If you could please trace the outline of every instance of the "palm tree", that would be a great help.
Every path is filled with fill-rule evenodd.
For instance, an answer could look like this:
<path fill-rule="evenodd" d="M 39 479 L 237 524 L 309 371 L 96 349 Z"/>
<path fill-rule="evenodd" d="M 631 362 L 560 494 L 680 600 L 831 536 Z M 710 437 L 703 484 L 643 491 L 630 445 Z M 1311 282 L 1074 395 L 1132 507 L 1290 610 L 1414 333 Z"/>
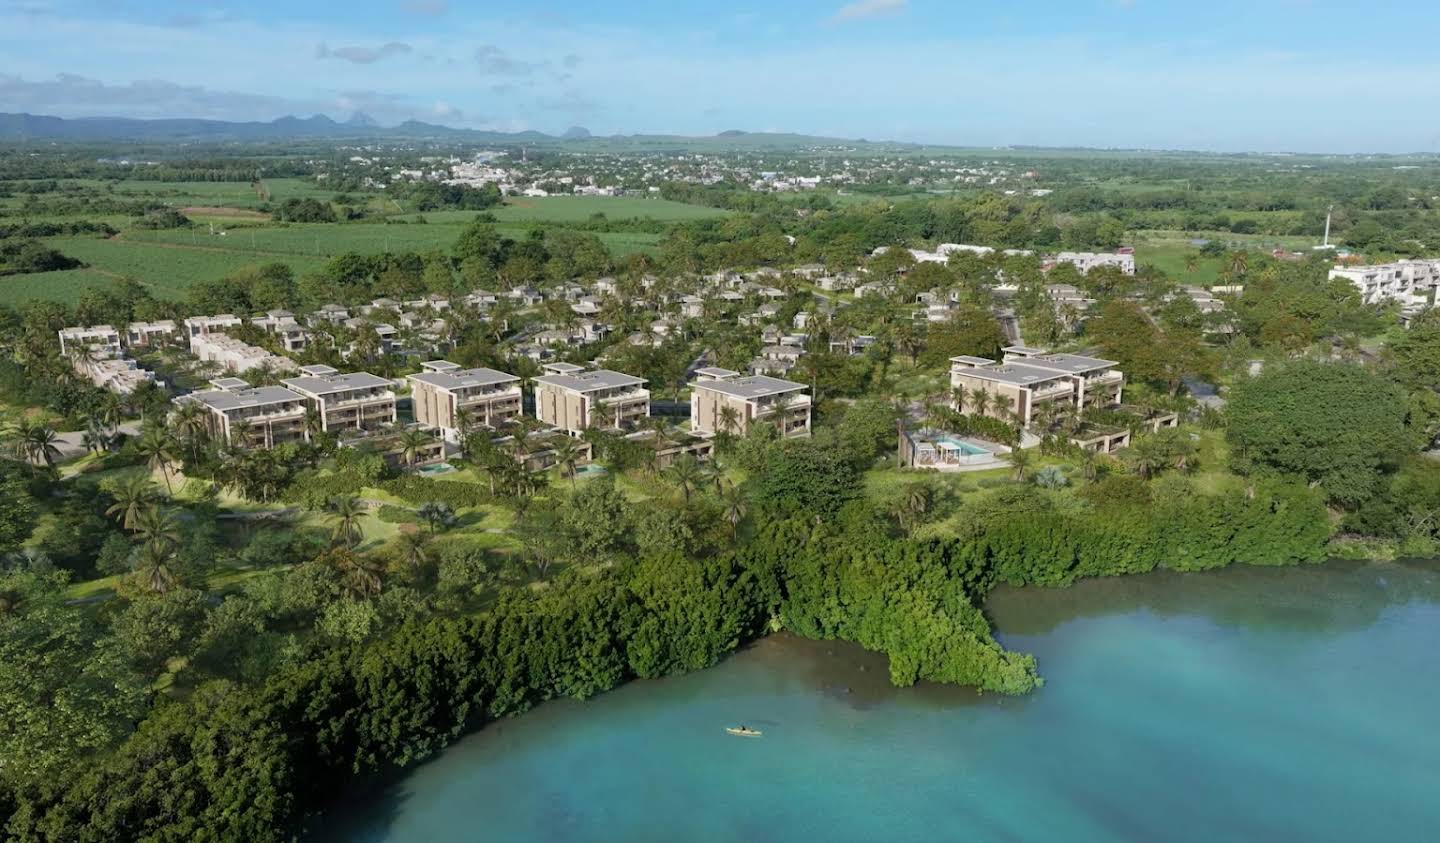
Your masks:
<path fill-rule="evenodd" d="M 87 419 L 86 429 L 82 435 L 82 443 L 88 453 L 100 454 L 109 449 L 111 442 L 111 435 L 98 420 L 94 417 Z"/>
<path fill-rule="evenodd" d="M 739 523 L 743 520 L 747 512 L 748 506 L 747 500 L 743 492 L 738 486 L 732 484 L 727 488 L 723 489 L 720 494 L 724 517 L 731 525 L 732 541 L 736 538 Z"/>
<path fill-rule="evenodd" d="M 304 412 L 304 430 L 307 441 L 313 442 L 324 430 L 324 421 L 322 415 L 317 407 L 307 405 Z"/>
<path fill-rule="evenodd" d="M 563 473 L 572 481 L 572 492 L 576 487 L 577 465 L 582 456 L 582 451 L 573 439 L 566 437 L 554 448 L 555 463 L 561 467 Z"/>
<path fill-rule="evenodd" d="M 173 553 L 172 549 L 146 544 L 141 549 L 135 560 L 135 572 L 142 586 L 156 594 L 167 594 L 179 582 L 179 576 L 172 567 Z"/>
<path fill-rule="evenodd" d="M 1082 475 L 1087 482 L 1092 482 L 1097 479 L 1099 472 L 1100 459 L 1097 451 L 1089 449 L 1083 449 L 1080 455 L 1080 460 Z"/>
<path fill-rule="evenodd" d="M 407 467 L 413 467 L 426 447 L 431 443 L 431 437 L 422 430 L 411 428 L 402 432 L 399 438 L 402 457 L 406 463 Z"/>
<path fill-rule="evenodd" d="M 717 415 L 720 431 L 728 433 L 733 433 L 738 429 L 739 421 L 739 411 L 733 406 L 727 403 L 720 408 Z"/>
<path fill-rule="evenodd" d="M 429 549 L 430 535 L 422 532 L 407 532 L 399 535 L 396 545 L 400 560 L 414 573 L 418 574 L 430 560 L 430 553 Z"/>
<path fill-rule="evenodd" d="M 335 544 L 350 548 L 357 546 L 363 538 L 363 532 L 361 521 L 366 511 L 358 499 L 353 497 L 336 497 L 330 503 L 331 514 L 338 520 L 331 535 Z"/>
<path fill-rule="evenodd" d="M 1198 255 L 1192 252 L 1187 254 L 1186 258 L 1185 269 L 1185 273 L 1192 275 L 1198 270 Z"/>
<path fill-rule="evenodd" d="M 170 476 L 170 469 L 176 461 L 174 450 L 175 443 L 168 431 L 159 427 L 148 427 L 142 435 L 136 446 L 137 453 L 145 458 L 147 467 L 161 472 L 166 483 L 167 491 L 173 498 L 173 488 Z"/>
<path fill-rule="evenodd" d="M 688 454 L 683 454 L 673 461 L 666 471 L 667 477 L 682 491 L 685 502 L 689 502 L 691 493 L 696 487 L 700 481 L 700 472 L 699 465 L 695 458 Z"/>
<path fill-rule="evenodd" d="M 356 553 L 349 549 L 329 553 L 329 561 L 340 573 L 346 590 L 355 598 L 360 599 L 379 593 L 382 586 L 382 568 L 378 560 L 364 554 Z"/>
<path fill-rule="evenodd" d="M 590 419 L 592 426 L 603 429 L 615 426 L 615 410 L 609 405 L 601 403 L 596 403 L 592 408 L 590 412 Z"/>
<path fill-rule="evenodd" d="M 230 432 L 228 444 L 231 448 L 238 449 L 248 448 L 252 429 L 252 424 L 248 419 L 242 418 L 230 424 Z"/>
<path fill-rule="evenodd" d="M 182 527 L 179 517 L 174 511 L 157 506 L 153 506 L 141 510 L 137 515 L 135 529 L 136 537 L 142 542 L 142 546 L 161 553 L 169 553 L 179 546 L 182 538 Z"/>
<path fill-rule="evenodd" d="M 1248 252 L 1242 248 L 1231 253 L 1228 260 L 1229 268 L 1232 274 L 1238 277 L 1242 277 L 1248 272 L 1249 264 Z"/>
<path fill-rule="evenodd" d="M 1012 466 L 1014 480 L 1021 483 L 1025 478 L 1027 469 L 1032 465 L 1033 459 L 1029 451 L 1016 447 L 1002 456 Z"/>
<path fill-rule="evenodd" d="M 460 433 L 463 442 L 466 437 L 475 424 L 475 415 L 471 409 L 463 407 L 456 408 L 453 418 L 454 426 Z"/>
<path fill-rule="evenodd" d="M 788 407 L 795 401 L 797 396 L 793 393 L 786 392 L 775 395 L 772 399 L 773 413 L 777 429 L 783 436 L 786 432 Z"/>
<path fill-rule="evenodd" d="M 982 388 L 977 386 L 971 390 L 971 412 L 976 415 L 985 416 L 991 403 L 991 394 Z"/>
<path fill-rule="evenodd" d="M 155 491 L 149 478 L 143 475 L 135 475 L 117 485 L 112 491 L 114 502 L 106 511 L 107 515 L 117 519 L 124 530 L 135 531 L 143 512 L 155 504 Z"/>
<path fill-rule="evenodd" d="M 441 501 L 428 501 L 420 505 L 416 511 L 418 516 L 428 524 L 432 535 L 436 532 L 438 526 L 450 526 L 456 522 L 456 514 L 450 505 Z"/>
<path fill-rule="evenodd" d="M 1125 457 L 1139 476 L 1143 479 L 1148 479 L 1164 470 L 1171 463 L 1164 442 L 1157 437 L 1148 436 L 1137 439 L 1125 453 Z"/>
<path fill-rule="evenodd" d="M 59 437 L 54 429 L 43 423 L 33 423 L 27 420 L 21 423 L 16 432 L 17 437 L 16 450 L 26 461 L 36 466 L 43 464 L 52 468 L 61 455 L 58 445 Z"/>

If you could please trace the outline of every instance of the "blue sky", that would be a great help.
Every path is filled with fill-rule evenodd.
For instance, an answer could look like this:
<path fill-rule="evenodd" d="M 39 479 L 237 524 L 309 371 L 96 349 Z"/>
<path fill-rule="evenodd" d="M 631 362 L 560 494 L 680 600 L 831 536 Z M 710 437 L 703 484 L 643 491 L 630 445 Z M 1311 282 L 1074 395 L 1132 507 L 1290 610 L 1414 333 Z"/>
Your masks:
<path fill-rule="evenodd" d="M 341 3 L 324 0 L 0 0 L 0 110 L 73 116 L 204 117 L 247 120 L 324 113 L 342 119 L 358 109 L 387 124 L 411 118 L 467 127 L 558 132 L 579 124 L 596 133 L 710 133 L 733 128 L 971 145 L 1033 144 L 1234 150 L 1440 152 L 1440 60 L 1429 47 L 1440 31 L 1432 0 L 962 0 L 787 0 L 783 2 L 471 2 L 428 0 Z"/>

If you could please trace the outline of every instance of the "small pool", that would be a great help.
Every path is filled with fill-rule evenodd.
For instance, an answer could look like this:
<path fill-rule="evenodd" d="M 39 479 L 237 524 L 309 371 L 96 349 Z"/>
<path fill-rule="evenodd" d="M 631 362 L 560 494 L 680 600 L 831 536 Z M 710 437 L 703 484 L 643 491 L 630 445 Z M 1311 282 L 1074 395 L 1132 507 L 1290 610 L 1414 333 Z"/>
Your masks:
<path fill-rule="evenodd" d="M 948 449 L 955 450 L 967 456 L 974 456 L 990 454 L 991 452 L 983 448 L 951 437 L 941 437 L 936 440 L 937 445 L 943 446 Z"/>
<path fill-rule="evenodd" d="M 577 477 L 597 476 L 602 475 L 607 473 L 607 469 L 601 465 L 595 464 L 587 464 L 577 468 L 575 473 Z"/>
<path fill-rule="evenodd" d="M 416 469 L 416 472 L 427 475 L 435 475 L 444 474 L 456 471 L 454 467 L 447 463 L 439 463 L 435 464 L 423 466 Z"/>

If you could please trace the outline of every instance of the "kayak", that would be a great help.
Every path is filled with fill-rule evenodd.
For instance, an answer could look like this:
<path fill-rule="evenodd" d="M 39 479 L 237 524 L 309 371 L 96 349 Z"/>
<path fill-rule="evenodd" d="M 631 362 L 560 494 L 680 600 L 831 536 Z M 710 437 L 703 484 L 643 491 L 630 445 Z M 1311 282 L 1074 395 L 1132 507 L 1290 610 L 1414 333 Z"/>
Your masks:
<path fill-rule="evenodd" d="M 745 737 L 759 737 L 763 734 L 760 730 L 756 730 L 743 727 L 729 727 L 725 729 L 728 734 Z"/>

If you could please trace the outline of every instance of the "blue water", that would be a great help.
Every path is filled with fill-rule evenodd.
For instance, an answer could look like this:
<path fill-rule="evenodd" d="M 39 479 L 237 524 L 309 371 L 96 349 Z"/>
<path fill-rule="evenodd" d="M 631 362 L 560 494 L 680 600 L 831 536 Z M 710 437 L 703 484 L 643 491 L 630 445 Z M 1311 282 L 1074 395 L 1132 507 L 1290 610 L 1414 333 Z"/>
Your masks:
<path fill-rule="evenodd" d="M 960 440 L 949 437 L 942 437 L 936 440 L 936 441 L 950 446 L 957 449 L 963 454 L 972 456 L 991 453 L 985 449 Z"/>
<path fill-rule="evenodd" d="M 335 840 L 660 841 L 1351 841 L 1440 839 L 1440 569 L 1435 565 L 1335 563 L 1301 570 L 1236 569 L 1199 575 L 1159 575 L 1088 582 L 1067 590 L 1000 590 L 988 606 L 1007 646 L 1036 653 L 1048 684 L 1030 697 L 1008 700 L 950 687 L 889 688 L 882 658 L 843 644 L 773 636 L 707 672 L 628 686 L 588 702 L 557 702 L 473 735 L 384 792 L 337 811 L 326 836 Z M 722 728 L 739 721 L 766 731 L 763 738 L 730 738 Z"/>

